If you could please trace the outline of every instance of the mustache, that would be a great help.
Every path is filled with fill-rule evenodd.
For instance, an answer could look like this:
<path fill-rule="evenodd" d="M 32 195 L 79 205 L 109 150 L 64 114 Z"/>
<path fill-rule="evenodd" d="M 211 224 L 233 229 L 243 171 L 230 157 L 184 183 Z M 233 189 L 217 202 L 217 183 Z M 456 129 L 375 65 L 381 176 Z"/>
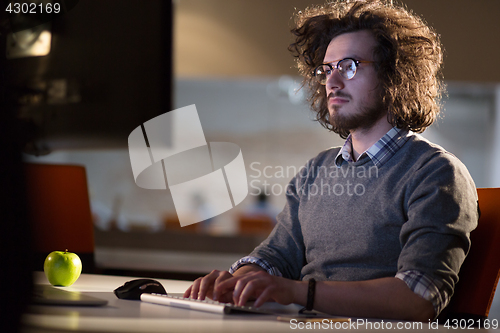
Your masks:
<path fill-rule="evenodd" d="M 337 97 L 344 98 L 352 99 L 352 97 L 348 94 L 340 91 L 334 92 L 336 93 L 331 92 L 328 94 L 327 99 L 333 98 Z"/>

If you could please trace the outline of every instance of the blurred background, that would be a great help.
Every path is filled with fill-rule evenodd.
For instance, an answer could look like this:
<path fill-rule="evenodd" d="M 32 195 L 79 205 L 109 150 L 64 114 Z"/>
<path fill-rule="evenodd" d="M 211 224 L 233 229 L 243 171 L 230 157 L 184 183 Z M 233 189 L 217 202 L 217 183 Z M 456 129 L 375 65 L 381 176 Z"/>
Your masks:
<path fill-rule="evenodd" d="M 94 228 L 96 269 L 102 273 L 187 278 L 191 279 L 215 269 L 227 269 L 232 262 L 247 254 L 266 237 L 285 201 L 284 191 L 288 182 L 306 161 L 324 149 L 342 144 L 342 140 L 316 123 L 305 100 L 293 59 L 288 52 L 294 13 L 320 1 L 306 0 L 148 0 L 94 1 L 66 1 L 70 11 L 48 23 L 6 37 L 4 74 L 10 105 L 20 123 L 19 138 L 24 144 L 23 161 L 38 163 L 79 164 L 86 168 Z M 500 2 L 489 0 L 407 0 L 403 3 L 422 16 L 440 35 L 445 48 L 444 75 L 448 89 L 441 119 L 422 135 L 453 153 L 466 165 L 478 187 L 500 187 L 500 64 L 500 45 L 498 41 Z M 248 197 L 236 208 L 202 223 L 180 228 L 169 190 L 144 190 L 135 185 L 128 154 L 127 140 L 130 132 L 144 122 L 168 111 L 195 103 L 207 141 L 225 141 L 237 144 L 242 149 L 250 190 Z M 193 213 L 204 214 L 203 198 L 193 203 Z M 490 317 L 500 318 L 500 303 L 496 299 Z"/>

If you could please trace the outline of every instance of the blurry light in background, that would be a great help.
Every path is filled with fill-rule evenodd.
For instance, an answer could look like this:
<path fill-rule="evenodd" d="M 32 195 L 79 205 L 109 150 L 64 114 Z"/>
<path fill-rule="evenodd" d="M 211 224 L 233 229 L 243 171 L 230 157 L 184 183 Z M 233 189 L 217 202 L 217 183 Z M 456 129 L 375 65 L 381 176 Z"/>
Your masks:
<path fill-rule="evenodd" d="M 11 59 L 27 57 L 42 56 L 48 55 L 50 52 L 52 35 L 50 31 L 50 24 L 44 24 L 32 28 L 17 32 L 10 33 L 7 37 L 7 48 L 6 53 L 7 59 Z"/>
<path fill-rule="evenodd" d="M 305 96 L 303 88 L 301 86 L 300 78 L 294 78 L 287 75 L 283 75 L 277 80 L 273 81 L 267 85 L 267 92 L 270 97 L 276 100 L 280 100 L 287 101 L 295 105 L 305 104 Z"/>

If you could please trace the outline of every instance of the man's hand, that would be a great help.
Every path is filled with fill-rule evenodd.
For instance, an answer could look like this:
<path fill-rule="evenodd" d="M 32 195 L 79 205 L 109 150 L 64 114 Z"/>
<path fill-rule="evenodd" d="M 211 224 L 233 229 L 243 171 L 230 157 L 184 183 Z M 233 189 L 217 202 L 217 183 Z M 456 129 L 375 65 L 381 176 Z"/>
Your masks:
<path fill-rule="evenodd" d="M 207 297 L 222 302 L 231 302 L 232 298 L 232 291 L 228 291 L 226 294 L 222 294 L 215 292 L 215 287 L 223 281 L 233 277 L 228 271 L 222 271 L 214 270 L 206 276 L 196 279 L 193 283 L 185 292 L 183 296 L 186 298 L 190 298 L 203 300 Z"/>
<path fill-rule="evenodd" d="M 234 304 L 244 306 L 248 300 L 256 299 L 254 306 L 259 307 L 267 301 L 274 301 L 286 305 L 294 302 L 297 293 L 303 294 L 304 289 L 299 286 L 305 287 L 304 283 L 299 281 L 295 281 L 271 275 L 263 271 L 253 271 L 240 276 L 236 276 L 226 279 L 218 284 L 215 290 L 223 295 L 228 295 L 232 290 Z"/>
<path fill-rule="evenodd" d="M 223 292 L 218 288 L 219 284 L 228 279 L 235 277 L 241 277 L 251 272 L 265 271 L 260 266 L 253 264 L 248 264 L 240 268 L 232 275 L 226 271 L 222 271 L 214 270 L 206 276 L 196 279 L 192 285 L 186 290 L 183 296 L 186 298 L 190 298 L 203 300 L 207 297 L 220 302 L 228 303 L 233 301 L 233 288 L 225 288 Z"/>

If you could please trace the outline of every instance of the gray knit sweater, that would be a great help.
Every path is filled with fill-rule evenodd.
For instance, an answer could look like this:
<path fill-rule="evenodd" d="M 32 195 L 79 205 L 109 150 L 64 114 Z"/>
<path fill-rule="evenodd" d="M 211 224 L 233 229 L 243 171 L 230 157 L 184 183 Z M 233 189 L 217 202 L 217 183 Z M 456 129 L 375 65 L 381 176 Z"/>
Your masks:
<path fill-rule="evenodd" d="M 292 279 L 305 279 L 355 281 L 394 276 L 399 272 L 417 270 L 443 282 L 443 286 L 451 295 L 458 278 L 458 272 L 470 247 L 469 233 L 477 226 L 478 214 L 476 188 L 466 168 L 457 158 L 440 147 L 429 142 L 419 135 L 412 135 L 393 157 L 378 168 L 366 155 L 354 163 L 343 162 L 339 169 L 335 164 L 335 157 L 341 148 L 333 148 L 322 152 L 310 161 L 290 182 L 287 189 L 287 202 L 284 209 L 277 217 L 278 223 L 269 237 L 249 255 L 261 258 L 280 270 L 284 277 Z"/>

